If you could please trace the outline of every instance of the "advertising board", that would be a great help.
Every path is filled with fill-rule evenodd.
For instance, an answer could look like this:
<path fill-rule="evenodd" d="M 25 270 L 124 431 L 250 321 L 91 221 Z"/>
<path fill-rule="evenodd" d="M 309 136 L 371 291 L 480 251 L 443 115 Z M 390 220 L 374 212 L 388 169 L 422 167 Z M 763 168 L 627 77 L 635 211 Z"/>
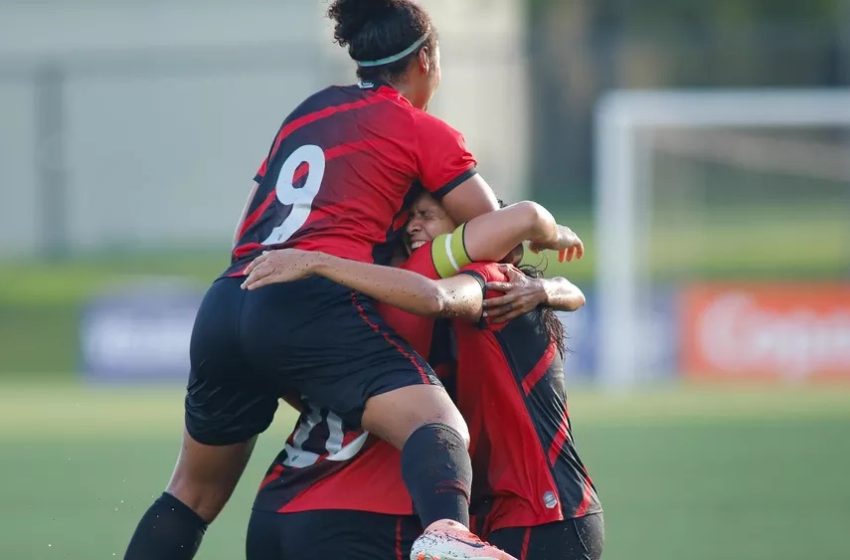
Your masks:
<path fill-rule="evenodd" d="M 681 369 L 692 377 L 703 379 L 770 379 L 803 380 L 850 379 L 850 284 L 796 284 L 694 285 L 683 290 L 679 305 L 682 336 Z"/>

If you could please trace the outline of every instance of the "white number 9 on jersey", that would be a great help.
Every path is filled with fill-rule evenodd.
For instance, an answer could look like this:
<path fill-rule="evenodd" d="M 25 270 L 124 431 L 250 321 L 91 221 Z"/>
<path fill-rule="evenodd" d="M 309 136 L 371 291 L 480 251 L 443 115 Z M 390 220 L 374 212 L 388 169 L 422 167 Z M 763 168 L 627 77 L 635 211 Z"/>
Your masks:
<path fill-rule="evenodd" d="M 295 150 L 284 162 L 280 171 L 276 185 L 276 195 L 280 203 L 284 205 L 292 205 L 291 213 L 284 219 L 282 224 L 275 228 L 261 244 L 266 245 L 280 244 L 288 240 L 306 222 L 311 211 L 313 201 L 319 191 L 325 171 L 325 155 L 321 148 L 315 145 L 304 145 Z M 293 183 L 295 174 L 299 167 L 305 163 L 309 166 L 304 187 L 296 188 Z"/>

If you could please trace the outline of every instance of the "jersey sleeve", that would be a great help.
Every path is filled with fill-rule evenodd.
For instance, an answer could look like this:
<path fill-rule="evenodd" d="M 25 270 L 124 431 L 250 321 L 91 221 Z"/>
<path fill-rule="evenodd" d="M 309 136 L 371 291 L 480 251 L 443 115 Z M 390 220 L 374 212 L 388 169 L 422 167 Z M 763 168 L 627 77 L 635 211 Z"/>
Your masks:
<path fill-rule="evenodd" d="M 476 160 L 467 148 L 462 134 L 441 120 L 426 113 L 419 113 L 416 118 L 416 133 L 417 157 L 420 182 L 425 189 L 439 200 L 459 185 L 476 174 Z"/>
<path fill-rule="evenodd" d="M 464 235 L 466 224 L 462 224 L 452 232 L 448 234 L 441 234 L 434 238 L 431 245 L 431 257 L 435 268 L 440 278 L 445 278 L 453 276 L 460 272 L 462 268 L 472 263 L 465 246 Z"/>
<path fill-rule="evenodd" d="M 495 262 L 475 262 L 463 267 L 460 272 L 479 277 L 484 283 L 493 282 L 506 282 L 510 280 L 501 269 L 500 264 Z M 494 294 L 486 294 L 489 296 Z"/>
<path fill-rule="evenodd" d="M 508 280 L 507 276 L 501 271 L 499 263 L 491 262 L 475 262 L 464 267 L 460 270 L 460 274 L 466 274 L 476 279 L 481 286 L 483 299 L 500 295 L 503 295 L 498 292 L 488 292 L 486 288 L 486 283 L 491 282 L 503 282 Z M 479 320 L 477 325 L 479 329 L 488 330 L 498 330 L 504 325 L 496 325 L 490 322 L 487 318 L 482 316 Z"/>

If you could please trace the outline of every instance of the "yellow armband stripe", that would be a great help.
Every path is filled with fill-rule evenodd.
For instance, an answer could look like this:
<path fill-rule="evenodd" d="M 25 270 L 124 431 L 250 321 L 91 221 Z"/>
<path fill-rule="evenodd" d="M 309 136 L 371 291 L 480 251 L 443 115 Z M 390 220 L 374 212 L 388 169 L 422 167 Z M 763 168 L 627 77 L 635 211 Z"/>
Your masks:
<path fill-rule="evenodd" d="M 449 277 L 458 273 L 460 269 L 468 265 L 472 262 L 466 250 L 464 242 L 464 234 L 465 224 L 462 224 L 451 233 L 439 235 L 433 240 L 431 248 L 432 259 L 437 272 L 441 278 Z"/>

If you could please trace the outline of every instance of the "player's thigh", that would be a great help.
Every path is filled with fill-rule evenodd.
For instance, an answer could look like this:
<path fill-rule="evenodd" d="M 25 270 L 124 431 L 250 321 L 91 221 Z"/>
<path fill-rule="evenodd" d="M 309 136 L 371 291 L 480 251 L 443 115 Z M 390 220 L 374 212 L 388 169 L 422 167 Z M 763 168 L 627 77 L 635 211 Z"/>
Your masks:
<path fill-rule="evenodd" d="M 317 510 L 294 513 L 253 512 L 249 524 L 246 552 L 247 560 L 311 560 L 343 558 L 347 560 L 408 559 L 413 541 L 421 532 L 421 527 L 416 516 L 402 516 L 343 510 Z"/>
<path fill-rule="evenodd" d="M 335 411 L 350 427 L 359 427 L 368 398 L 405 387 L 421 385 L 439 385 L 436 375 L 426 361 L 390 328 L 377 313 L 371 300 L 323 278 L 309 278 L 301 281 L 270 286 L 251 292 L 246 302 L 243 320 L 243 338 L 254 367 L 279 385 L 280 391 L 292 391 L 304 396 L 314 404 Z"/>
<path fill-rule="evenodd" d="M 521 527 L 501 529 L 488 534 L 488 541 L 516 557 L 528 560 L 597 560 L 601 558 L 604 545 L 604 516 L 600 513 L 576 519 L 570 519 L 559 522 L 531 527 Z"/>
<path fill-rule="evenodd" d="M 399 388 L 392 391 L 371 397 L 367 402 L 362 422 L 363 428 L 398 448 L 401 449 L 409 436 L 422 425 L 436 423 L 448 425 L 460 433 L 467 446 L 469 445 L 469 432 L 465 421 L 446 391 L 442 387 L 434 386 L 418 385 Z"/>
<path fill-rule="evenodd" d="M 223 278 L 217 281 L 210 287 L 200 307 L 194 324 L 190 346 L 190 371 L 185 402 L 185 422 L 187 431 L 195 441 L 207 445 L 231 445 L 247 441 L 267 428 L 273 418 L 278 402 L 276 389 L 252 369 L 241 345 L 241 324 L 245 293 L 240 289 L 238 279 Z"/>

